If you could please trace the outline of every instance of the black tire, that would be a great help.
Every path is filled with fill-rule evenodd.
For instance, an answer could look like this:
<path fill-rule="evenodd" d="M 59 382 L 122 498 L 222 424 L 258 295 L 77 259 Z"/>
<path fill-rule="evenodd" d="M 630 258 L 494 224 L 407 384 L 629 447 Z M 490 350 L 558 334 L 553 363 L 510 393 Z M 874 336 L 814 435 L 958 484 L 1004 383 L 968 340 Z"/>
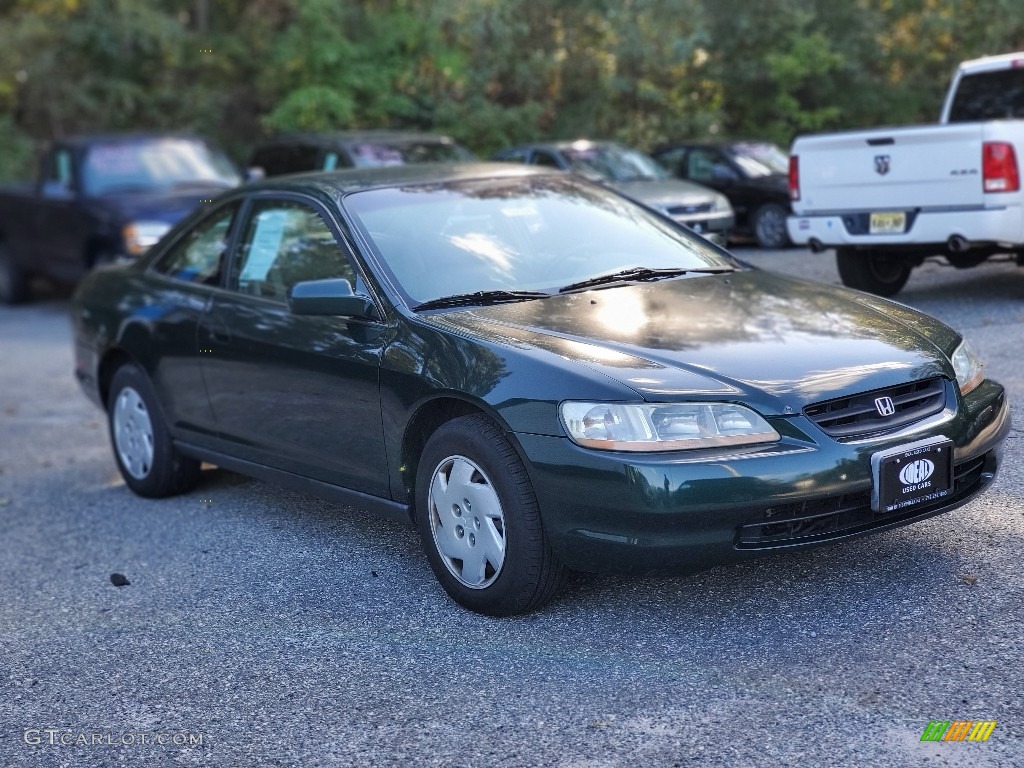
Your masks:
<path fill-rule="evenodd" d="M 532 611 L 547 603 L 562 585 L 566 571 L 547 542 L 534 490 L 519 456 L 494 422 L 481 415 L 470 415 L 444 423 L 428 440 L 419 461 L 415 493 L 417 526 L 432 569 L 448 595 L 466 609 L 492 616 L 509 616 Z M 464 553 L 480 561 L 474 574 L 472 560 L 453 556 Z M 432 491 L 435 475 L 439 478 L 437 488 Z M 440 510 L 434 499 L 443 499 Z M 500 558 L 495 554 L 500 541 Z M 485 554 L 489 547 L 494 556 Z"/>
<path fill-rule="evenodd" d="M 125 364 L 116 371 L 112 379 L 107 402 L 108 423 L 114 456 L 122 476 L 130 489 L 142 497 L 158 498 L 188 492 L 197 485 L 200 474 L 200 462 L 181 455 L 174 446 L 150 381 L 140 368 L 133 364 Z"/>
<path fill-rule="evenodd" d="M 882 296 L 892 296 L 898 293 L 906 283 L 912 270 L 912 266 L 898 256 L 887 255 L 883 252 L 845 248 L 838 248 L 836 254 L 838 271 L 843 284 L 849 287 Z"/>
<path fill-rule="evenodd" d="M 9 249 L 4 245 L 0 243 L 0 304 L 6 304 L 11 305 L 26 302 L 30 297 L 30 278 L 16 262 Z"/>
<path fill-rule="evenodd" d="M 785 207 L 776 203 L 766 203 L 756 210 L 752 218 L 752 228 L 759 247 L 766 249 L 775 249 L 784 247 L 790 244 L 786 223 L 788 213 Z"/>

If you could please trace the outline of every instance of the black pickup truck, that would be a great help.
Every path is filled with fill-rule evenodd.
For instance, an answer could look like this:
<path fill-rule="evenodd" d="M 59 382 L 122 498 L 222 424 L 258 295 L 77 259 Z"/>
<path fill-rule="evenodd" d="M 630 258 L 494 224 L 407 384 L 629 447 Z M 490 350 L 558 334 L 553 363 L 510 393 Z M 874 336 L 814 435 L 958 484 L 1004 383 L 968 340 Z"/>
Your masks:
<path fill-rule="evenodd" d="M 29 298 L 31 277 L 42 276 L 61 283 L 75 283 L 98 263 L 140 256 L 174 224 L 198 206 L 240 183 L 242 178 L 224 153 L 201 137 L 182 134 L 133 134 L 77 137 L 56 142 L 41 159 L 37 182 L 0 189 L 0 303 L 17 303 Z"/>

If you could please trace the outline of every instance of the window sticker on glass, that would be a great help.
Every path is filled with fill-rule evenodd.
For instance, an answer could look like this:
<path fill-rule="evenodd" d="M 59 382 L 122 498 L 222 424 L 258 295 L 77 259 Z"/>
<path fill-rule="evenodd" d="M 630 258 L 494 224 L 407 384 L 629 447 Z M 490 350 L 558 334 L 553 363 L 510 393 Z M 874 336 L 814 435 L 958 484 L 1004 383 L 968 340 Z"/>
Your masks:
<path fill-rule="evenodd" d="M 279 252 L 289 211 L 283 210 L 266 210 L 258 214 L 255 229 L 247 258 L 239 279 L 241 281 L 264 281 Z"/>
<path fill-rule="evenodd" d="M 325 157 L 323 166 L 323 170 L 328 171 L 334 170 L 337 168 L 338 160 L 338 154 L 335 152 L 328 152 Z"/>

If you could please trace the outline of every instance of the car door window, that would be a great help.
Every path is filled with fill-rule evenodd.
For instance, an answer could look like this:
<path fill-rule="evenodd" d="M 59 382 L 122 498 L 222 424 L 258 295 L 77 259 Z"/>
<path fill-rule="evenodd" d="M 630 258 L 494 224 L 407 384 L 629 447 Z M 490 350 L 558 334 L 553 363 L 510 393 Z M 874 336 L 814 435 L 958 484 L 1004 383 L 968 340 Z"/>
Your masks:
<path fill-rule="evenodd" d="M 153 265 L 153 271 L 177 280 L 208 285 L 218 285 L 221 281 L 232 222 L 240 204 L 234 202 L 215 212 L 201 222 L 185 235 Z"/>
<path fill-rule="evenodd" d="M 700 149 L 695 149 L 690 152 L 687 159 L 687 177 L 696 181 L 710 181 L 713 177 L 713 171 L 717 159 L 714 153 L 708 150 Z"/>
<path fill-rule="evenodd" d="M 535 165 L 546 167 L 560 168 L 561 166 L 557 159 L 552 153 L 541 150 L 536 150 L 532 156 L 531 163 Z"/>
<path fill-rule="evenodd" d="M 674 148 L 660 153 L 655 156 L 656 161 L 669 171 L 672 175 L 686 176 L 686 168 L 681 164 L 685 150 L 681 148 Z"/>
<path fill-rule="evenodd" d="M 54 151 L 44 169 L 43 188 L 43 195 L 54 197 L 63 197 L 73 193 L 75 185 L 71 150 L 62 148 Z"/>
<path fill-rule="evenodd" d="M 345 248 L 340 244 L 319 212 L 311 206 L 296 201 L 261 201 L 254 204 L 244 230 L 230 285 L 239 292 L 285 302 L 290 288 L 298 282 L 332 278 L 345 278 L 355 288 L 358 281 Z"/>

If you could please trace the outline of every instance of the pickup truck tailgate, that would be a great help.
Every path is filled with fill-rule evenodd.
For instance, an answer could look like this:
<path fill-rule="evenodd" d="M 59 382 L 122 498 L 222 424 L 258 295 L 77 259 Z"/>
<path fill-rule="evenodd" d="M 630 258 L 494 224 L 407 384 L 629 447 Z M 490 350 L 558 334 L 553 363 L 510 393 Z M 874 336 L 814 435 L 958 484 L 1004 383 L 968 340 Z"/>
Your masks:
<path fill-rule="evenodd" d="M 800 199 L 792 204 L 797 214 L 831 211 L 856 211 L 903 210 L 910 203 L 919 208 L 983 206 L 984 202 L 981 149 L 984 125 L 977 123 L 905 127 L 797 138 L 792 152 L 799 157 Z"/>

